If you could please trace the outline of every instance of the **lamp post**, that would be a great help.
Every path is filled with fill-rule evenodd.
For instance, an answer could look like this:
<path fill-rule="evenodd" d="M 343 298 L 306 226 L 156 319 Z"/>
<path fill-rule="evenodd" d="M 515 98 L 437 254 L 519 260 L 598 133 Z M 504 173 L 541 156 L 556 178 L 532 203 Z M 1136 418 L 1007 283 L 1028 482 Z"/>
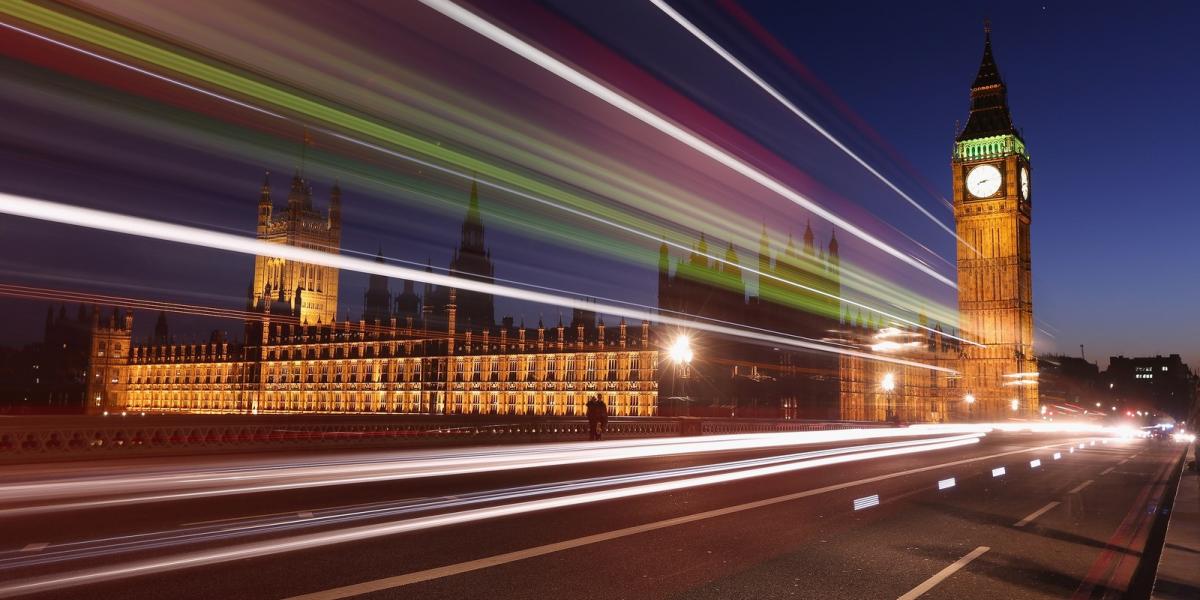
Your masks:
<path fill-rule="evenodd" d="M 686 414 L 690 416 L 690 398 L 686 397 L 686 384 L 688 377 L 688 371 L 690 364 L 694 357 L 694 353 L 690 345 L 690 338 L 686 335 L 680 335 L 674 341 L 668 349 L 668 357 L 675 366 L 675 370 L 672 378 L 673 382 L 682 377 L 684 389 L 683 389 Z"/>
<path fill-rule="evenodd" d="M 893 397 L 893 392 L 896 386 L 895 377 L 894 373 L 890 372 L 884 374 L 879 387 L 884 391 L 886 400 L 887 412 L 887 420 L 899 419 L 895 409 Z"/>
<path fill-rule="evenodd" d="M 964 397 L 964 402 L 966 403 L 968 410 L 968 421 L 973 421 L 973 405 L 976 399 L 973 394 L 967 393 Z"/>

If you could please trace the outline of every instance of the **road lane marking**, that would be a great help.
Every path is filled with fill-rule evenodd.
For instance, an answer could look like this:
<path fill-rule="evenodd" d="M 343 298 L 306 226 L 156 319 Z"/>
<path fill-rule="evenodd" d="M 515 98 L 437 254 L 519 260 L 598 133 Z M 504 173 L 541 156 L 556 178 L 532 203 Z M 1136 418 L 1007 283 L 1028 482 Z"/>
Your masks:
<path fill-rule="evenodd" d="M 952 477 L 950 478 L 938 481 L 938 489 L 941 490 L 947 489 L 956 486 L 956 479 Z"/>
<path fill-rule="evenodd" d="M 1106 475 L 1113 471 L 1115 469 L 1115 465 L 1114 467 L 1110 467 L 1101 472 L 1100 473 L 1101 476 Z"/>
<path fill-rule="evenodd" d="M 980 546 L 975 549 L 952 564 L 943 569 L 908 592 L 896 600 L 913 600 L 924 594 L 965 566 L 983 554 L 990 550 L 990 547 L 984 546 Z"/>
<path fill-rule="evenodd" d="M 1049 448 L 1055 445 L 1046 445 L 1036 447 L 971 458 L 843 483 L 782 496 L 651 523 L 479 559 L 345 586 L 291 597 L 285 600 L 336 600 L 461 574 L 500 565 L 651 531 L 754 509 L 856 486 L 918 473 Z"/>
<path fill-rule="evenodd" d="M 1117 463 L 1118 466 L 1126 464 L 1128 461 L 1129 463 L 1129 459 L 1125 459 L 1120 461 Z"/>
<path fill-rule="evenodd" d="M 1031 468 L 1036 468 L 1040 467 L 1042 463 L 1040 459 L 1035 459 L 1029 462 Z"/>
<path fill-rule="evenodd" d="M 998 477 L 1006 474 L 1006 467 L 998 467 L 1000 468 L 995 468 L 991 471 L 993 477 Z"/>
<path fill-rule="evenodd" d="M 38 552 L 44 549 L 49 546 L 49 543 L 30 543 L 21 549 L 21 552 Z"/>
<path fill-rule="evenodd" d="M 853 510 L 856 511 L 875 506 L 880 505 L 880 498 L 878 494 L 856 499 L 853 502 Z"/>
<path fill-rule="evenodd" d="M 474 509 L 460 513 L 439 514 L 388 523 L 304 534 L 207 550 L 201 550 L 83 569 L 78 571 L 0 583 L 0 597 L 41 592 L 205 565 L 218 564 L 259 556 L 263 556 L 381 537 L 464 522 L 466 517 L 478 520 L 494 509 Z M 298 597 L 303 598 L 340 598 L 412 584 L 632 535 L 773 505 L 875 482 L 1013 455 L 1044 450 L 1055 445 L 1048 444 L 921 467 L 828 486 L 641 525 L 481 559 L 352 585 Z M 511 506 L 500 506 L 504 515 L 529 513 L 514 513 Z"/>
<path fill-rule="evenodd" d="M 1053 501 L 1022 519 L 1014 524 L 1014 527 L 1022 527 L 1029 523 L 1060 504 L 1060 501 Z"/>
<path fill-rule="evenodd" d="M 1086 480 L 1068 492 L 1070 494 L 1078 493 L 1092 483 L 1093 483 L 1093 480 Z"/>
<path fill-rule="evenodd" d="M 311 518 L 315 515 L 310 511 L 304 511 L 302 512 L 295 513 L 297 517 L 306 519 Z"/>

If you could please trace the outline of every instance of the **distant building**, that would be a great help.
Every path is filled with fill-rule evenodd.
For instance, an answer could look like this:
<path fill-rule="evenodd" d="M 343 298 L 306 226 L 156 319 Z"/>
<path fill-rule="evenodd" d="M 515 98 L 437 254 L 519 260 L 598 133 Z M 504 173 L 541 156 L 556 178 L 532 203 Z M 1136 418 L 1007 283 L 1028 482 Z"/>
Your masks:
<path fill-rule="evenodd" d="M 1165 412 L 1181 420 L 1186 419 L 1196 399 L 1196 376 L 1177 353 L 1168 356 L 1138 357 L 1111 356 L 1109 364 L 1101 379 L 1110 386 L 1112 397 L 1121 405 L 1133 410 L 1152 410 Z"/>
<path fill-rule="evenodd" d="M 1060 355 L 1046 355 L 1038 357 L 1039 387 L 1040 403 L 1048 408 L 1048 415 L 1055 416 L 1051 412 L 1060 412 L 1066 414 L 1081 414 L 1085 411 L 1108 413 L 1112 412 L 1109 392 L 1101 380 L 1098 365 L 1079 357 Z"/>
<path fill-rule="evenodd" d="M 508 318 L 496 326 L 492 295 L 426 285 L 423 297 L 418 297 L 410 280 L 393 299 L 386 277 L 370 276 L 362 320 L 337 322 L 336 269 L 258 256 L 247 308 L 260 316 L 246 323 L 245 343 L 235 345 L 216 335 L 206 343 L 176 343 L 168 336 L 166 318 L 160 314 L 154 337 L 145 344 L 131 345 L 131 314 L 102 321 L 95 315 L 69 344 L 81 349 L 86 381 L 79 379 L 70 392 L 85 394 L 89 412 L 134 411 L 188 413 L 407 413 L 440 414 L 583 415 L 588 397 L 600 397 L 614 416 L 649 416 L 658 413 L 658 351 L 652 346 L 649 323 L 607 325 L 593 313 L 577 310 L 571 325 L 525 327 Z M 340 247 L 340 193 L 336 186 L 328 218 L 312 211 L 308 182 L 294 177 L 286 214 L 273 219 L 269 187 L 264 183 L 259 205 L 260 239 L 337 253 Z M 462 237 L 450 268 L 455 274 L 490 283 L 494 271 L 486 248 L 477 187 L 472 185 Z"/>
<path fill-rule="evenodd" d="M 828 245 L 817 245 L 812 227 L 806 226 L 801 248 L 790 236 L 783 250 L 774 250 L 764 225 L 757 258 L 757 293 L 749 295 L 737 252 L 731 242 L 724 250 L 710 248 L 708 238 L 702 233 L 689 256 L 678 259 L 672 271 L 668 245 L 660 246 L 658 281 L 658 305 L 665 314 L 728 322 L 818 341 L 837 334 L 840 316 L 840 261 L 837 237 L 831 232 Z M 810 352 L 706 334 L 693 342 L 698 345 L 694 362 L 685 366 L 664 364 L 662 387 L 664 411 L 675 414 L 793 418 L 838 418 L 838 360 L 835 354 Z M 689 331 L 658 327 L 658 347 L 670 347 L 674 336 L 689 335 Z"/>

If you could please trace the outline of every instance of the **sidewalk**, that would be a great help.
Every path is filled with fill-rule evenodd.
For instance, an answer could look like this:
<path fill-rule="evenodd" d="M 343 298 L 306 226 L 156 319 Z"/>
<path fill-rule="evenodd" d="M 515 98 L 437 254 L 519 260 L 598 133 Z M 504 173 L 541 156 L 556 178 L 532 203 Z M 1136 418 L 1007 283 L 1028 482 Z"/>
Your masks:
<path fill-rule="evenodd" d="M 1151 598 L 1157 600 L 1194 600 L 1200 597 L 1200 474 L 1194 469 L 1185 469 L 1180 480 L 1164 542 Z M 1195 461 L 1195 446 L 1190 446 L 1186 461 Z"/>

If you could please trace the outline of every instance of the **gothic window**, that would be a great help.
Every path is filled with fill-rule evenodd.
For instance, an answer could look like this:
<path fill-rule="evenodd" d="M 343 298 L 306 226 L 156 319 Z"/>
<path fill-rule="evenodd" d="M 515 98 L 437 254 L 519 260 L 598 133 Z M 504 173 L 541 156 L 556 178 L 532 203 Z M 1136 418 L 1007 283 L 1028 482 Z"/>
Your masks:
<path fill-rule="evenodd" d="M 617 358 L 615 354 L 609 355 L 608 362 L 607 375 L 608 379 L 613 380 L 618 379 L 617 372 Z"/>

